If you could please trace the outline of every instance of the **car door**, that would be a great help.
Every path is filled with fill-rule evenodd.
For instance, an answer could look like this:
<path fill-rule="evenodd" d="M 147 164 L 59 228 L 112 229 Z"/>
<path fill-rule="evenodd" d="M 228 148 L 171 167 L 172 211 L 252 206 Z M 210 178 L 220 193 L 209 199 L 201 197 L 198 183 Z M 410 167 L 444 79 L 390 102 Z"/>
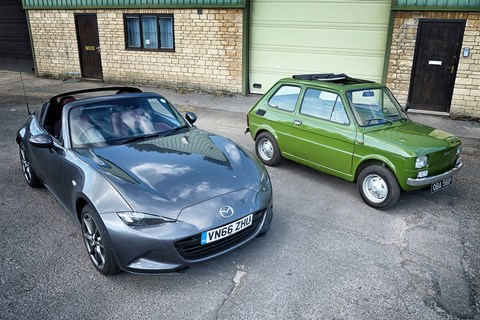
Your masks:
<path fill-rule="evenodd" d="M 31 143 L 29 143 L 29 148 L 31 155 L 31 162 L 33 163 L 35 170 L 46 186 L 63 205 L 66 205 L 65 196 L 65 190 L 68 185 L 68 178 L 65 174 L 66 152 L 63 141 L 64 137 L 64 133 L 62 131 L 56 138 L 53 134 L 53 129 L 48 112 L 49 105 L 48 104 L 44 107 L 47 108 L 46 115 L 42 118 L 35 118 L 30 127 L 30 137 L 37 135 L 44 134 L 50 135 L 53 143 L 49 148 L 35 146 Z"/>
<path fill-rule="evenodd" d="M 299 109 L 291 126 L 292 147 L 294 155 L 301 161 L 310 166 L 326 169 L 332 173 L 337 172 L 347 174 L 351 172 L 356 134 L 355 126 L 349 119 L 346 111 L 344 102 L 338 94 L 311 88 L 306 89 Z"/>

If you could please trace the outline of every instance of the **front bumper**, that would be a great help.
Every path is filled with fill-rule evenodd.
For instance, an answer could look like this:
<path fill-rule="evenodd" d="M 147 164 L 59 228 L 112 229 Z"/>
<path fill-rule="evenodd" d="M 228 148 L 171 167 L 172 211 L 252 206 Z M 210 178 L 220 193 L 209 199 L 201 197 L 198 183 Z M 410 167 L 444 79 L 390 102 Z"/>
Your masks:
<path fill-rule="evenodd" d="M 438 175 L 422 178 L 417 179 L 409 178 L 407 180 L 407 185 L 415 187 L 421 187 L 430 185 L 434 183 L 450 177 L 452 176 L 461 169 L 463 165 L 462 161 L 459 158 L 456 163 L 454 168 L 448 171 Z"/>
<path fill-rule="evenodd" d="M 198 256 L 189 256 L 185 252 L 183 243 L 197 237 L 204 231 L 217 227 L 218 226 L 209 226 L 203 230 L 189 223 L 180 221 L 168 223 L 162 225 L 136 229 L 129 227 L 122 222 L 115 213 L 101 215 L 110 237 L 116 262 L 122 270 L 134 273 L 168 273 L 180 271 L 195 263 L 210 259 L 231 251 L 264 233 L 269 229 L 273 214 L 271 199 L 267 206 L 259 211 L 258 222 L 240 237 L 231 240 L 232 236 L 225 238 L 227 243 L 215 242 L 214 248 L 206 246 L 196 250 L 204 250 Z M 242 218 L 239 215 L 236 219 Z"/>

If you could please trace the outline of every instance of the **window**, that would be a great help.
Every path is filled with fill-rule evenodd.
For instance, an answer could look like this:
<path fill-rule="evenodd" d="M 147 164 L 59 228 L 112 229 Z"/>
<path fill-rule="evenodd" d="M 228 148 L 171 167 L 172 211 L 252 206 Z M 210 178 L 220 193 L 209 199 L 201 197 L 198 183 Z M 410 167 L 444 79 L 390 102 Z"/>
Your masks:
<path fill-rule="evenodd" d="M 270 99 L 268 102 L 269 106 L 280 109 L 288 111 L 294 111 L 295 109 L 298 98 L 300 91 L 300 87 L 292 86 L 282 86 Z"/>
<path fill-rule="evenodd" d="M 343 124 L 347 124 L 349 123 L 344 106 L 340 97 L 336 94 L 324 91 L 313 89 L 307 89 L 301 106 L 300 113 L 306 115 L 339 123 Z"/>
<path fill-rule="evenodd" d="M 173 51 L 174 47 L 173 20 L 173 15 L 125 15 L 125 25 L 126 47 L 130 49 L 160 50 Z"/>

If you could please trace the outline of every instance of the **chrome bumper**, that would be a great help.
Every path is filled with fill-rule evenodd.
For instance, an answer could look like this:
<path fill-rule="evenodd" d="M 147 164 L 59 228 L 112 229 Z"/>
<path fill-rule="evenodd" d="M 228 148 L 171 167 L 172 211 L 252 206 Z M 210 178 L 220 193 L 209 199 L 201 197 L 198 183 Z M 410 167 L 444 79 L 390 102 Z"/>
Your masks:
<path fill-rule="evenodd" d="M 463 165 L 463 164 L 460 159 L 458 159 L 454 168 L 444 173 L 434 176 L 416 179 L 408 178 L 407 181 L 407 185 L 417 187 L 426 186 L 442 180 L 447 178 L 451 176 L 457 172 Z"/>

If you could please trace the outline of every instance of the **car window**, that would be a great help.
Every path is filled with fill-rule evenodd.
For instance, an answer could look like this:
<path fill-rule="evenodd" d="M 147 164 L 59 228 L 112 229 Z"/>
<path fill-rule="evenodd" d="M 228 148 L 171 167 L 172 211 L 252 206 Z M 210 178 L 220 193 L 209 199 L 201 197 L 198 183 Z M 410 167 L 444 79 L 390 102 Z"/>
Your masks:
<path fill-rule="evenodd" d="M 369 89 L 346 92 L 347 98 L 352 107 L 352 110 L 358 122 L 361 126 L 368 126 L 386 123 L 389 123 L 407 118 L 406 114 L 398 104 L 391 93 L 385 88 L 380 88 L 376 89 Z"/>
<path fill-rule="evenodd" d="M 132 138 L 169 132 L 173 129 L 187 125 L 185 121 L 178 113 L 167 101 L 162 98 L 156 97 L 136 97 L 134 98 L 125 98 L 108 101 L 104 101 L 76 107 L 70 110 L 69 115 L 70 138 L 73 147 L 81 147 L 90 145 L 99 146 L 107 145 L 116 143 L 121 140 L 125 141 Z"/>
<path fill-rule="evenodd" d="M 343 103 L 338 94 L 314 89 L 307 89 L 304 96 L 299 113 L 321 119 L 327 120 L 339 123 L 345 124 L 349 123 Z"/>
<path fill-rule="evenodd" d="M 300 87 L 294 86 L 290 86 L 286 85 L 279 88 L 272 97 L 268 100 L 268 105 L 272 107 L 292 112 L 295 110 L 296 105 L 300 92 Z"/>

